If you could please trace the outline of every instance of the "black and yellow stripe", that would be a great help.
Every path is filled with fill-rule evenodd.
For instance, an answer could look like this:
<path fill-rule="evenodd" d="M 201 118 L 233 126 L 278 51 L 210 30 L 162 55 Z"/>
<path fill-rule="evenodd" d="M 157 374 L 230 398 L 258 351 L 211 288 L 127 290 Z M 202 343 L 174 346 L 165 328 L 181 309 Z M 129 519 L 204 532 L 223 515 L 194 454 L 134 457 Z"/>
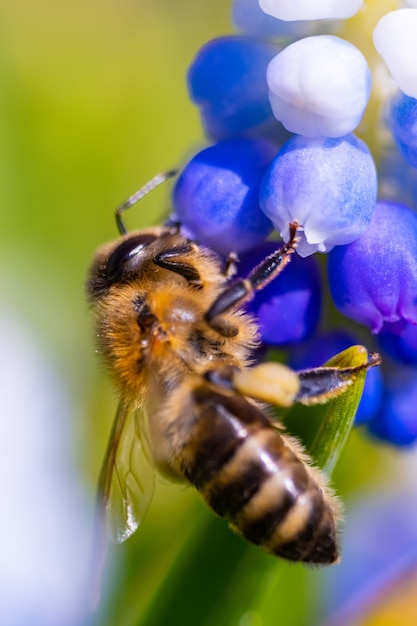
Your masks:
<path fill-rule="evenodd" d="M 270 421 L 260 409 L 240 395 L 218 393 L 203 385 L 194 390 L 195 420 L 192 432 L 181 452 L 184 475 L 198 489 L 209 506 L 219 515 L 226 518 L 234 529 L 251 542 L 261 546 L 270 553 L 291 560 L 323 564 L 333 563 L 338 559 L 333 503 L 316 480 L 312 469 L 296 454 L 290 442 L 275 429 Z"/>

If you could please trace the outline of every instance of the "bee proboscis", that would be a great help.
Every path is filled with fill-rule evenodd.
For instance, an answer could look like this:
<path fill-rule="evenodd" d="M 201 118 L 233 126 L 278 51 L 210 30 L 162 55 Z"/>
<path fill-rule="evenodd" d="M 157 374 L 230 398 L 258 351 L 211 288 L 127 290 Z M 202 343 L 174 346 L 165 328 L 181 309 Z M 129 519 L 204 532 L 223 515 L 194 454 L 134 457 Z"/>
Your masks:
<path fill-rule="evenodd" d="M 358 367 L 342 371 L 324 367 L 297 373 L 276 363 L 251 366 L 251 355 L 258 342 L 257 322 L 244 311 L 243 304 L 279 274 L 288 262 L 297 244 L 297 224 L 290 224 L 290 238 L 259 264 L 247 277 L 230 280 L 228 266 L 214 252 L 182 236 L 178 225 L 171 224 L 127 233 L 121 220 L 121 213 L 168 176 L 155 178 L 116 211 L 121 238 L 98 249 L 90 270 L 87 289 L 95 311 L 98 347 L 120 394 L 119 406 L 100 478 L 99 503 L 105 517 L 108 537 L 117 544 L 128 538 L 142 521 L 152 497 L 154 468 L 177 480 L 187 481 L 196 487 L 207 504 L 243 537 L 277 556 L 294 561 L 328 564 L 338 561 L 337 525 L 340 515 L 340 507 L 324 476 L 312 463 L 300 444 L 285 433 L 265 407 L 265 402 L 285 407 L 297 401 L 307 404 L 324 401 L 343 392 L 357 373 Z M 378 357 L 373 355 L 362 369 L 378 363 Z"/>

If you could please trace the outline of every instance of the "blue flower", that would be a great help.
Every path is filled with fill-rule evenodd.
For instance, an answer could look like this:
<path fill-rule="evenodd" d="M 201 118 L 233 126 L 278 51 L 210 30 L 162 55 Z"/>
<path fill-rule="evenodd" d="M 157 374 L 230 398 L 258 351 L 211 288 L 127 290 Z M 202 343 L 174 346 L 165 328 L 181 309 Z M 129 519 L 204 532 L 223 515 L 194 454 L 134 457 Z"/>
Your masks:
<path fill-rule="evenodd" d="M 279 19 L 291 21 L 292 20 L 313 20 L 320 19 L 345 18 L 353 16 L 359 9 L 364 0 L 316 0 L 312 2 L 308 0 L 293 0 L 291 3 L 286 0 L 258 0 L 263 11 Z"/>
<path fill-rule="evenodd" d="M 214 39 L 200 49 L 188 71 L 188 85 L 191 98 L 200 108 L 203 124 L 207 135 L 215 140 L 224 139 L 231 136 L 245 134 L 256 131 L 271 134 L 282 131 L 280 126 L 273 117 L 268 98 L 268 91 L 265 77 L 267 65 L 279 50 L 278 46 L 235 36 Z"/>
<path fill-rule="evenodd" d="M 391 104 L 389 119 L 390 126 L 393 137 L 406 161 L 414 167 L 417 167 L 417 100 L 406 95 L 399 91 Z"/>
<path fill-rule="evenodd" d="M 364 56 L 356 47 L 341 38 L 329 35 L 318 35 L 298 40 L 287 47 L 273 58 L 267 68 L 267 79 L 271 104 L 274 115 L 290 131 L 310 137 L 341 137 L 350 133 L 358 126 L 368 102 L 371 85 L 371 73 Z"/>
<path fill-rule="evenodd" d="M 212 40 L 198 52 L 188 74 L 190 96 L 199 107 L 207 136 L 219 142 L 198 154 L 186 166 L 174 190 L 174 214 L 191 237 L 224 255 L 237 250 L 242 258 L 240 272 L 245 274 L 260 257 L 262 249 L 271 250 L 275 243 L 263 243 L 274 227 L 286 241 L 291 221 L 299 224 L 297 253 L 304 258 L 316 252 L 328 252 L 328 277 L 331 294 L 340 313 L 380 334 L 377 340 L 383 354 L 386 381 L 383 398 L 382 369 L 369 371 L 356 423 L 369 422 L 369 432 L 398 446 L 414 440 L 414 416 L 406 410 L 406 397 L 414 399 L 413 376 L 405 376 L 403 389 L 392 379 L 393 362 L 407 365 L 406 372 L 413 372 L 416 365 L 417 303 L 417 219 L 415 194 L 417 175 L 409 164 L 404 164 L 392 142 L 383 145 L 378 204 L 376 166 L 365 143 L 350 133 L 359 123 L 369 98 L 371 76 L 365 57 L 349 43 L 335 36 L 315 36 L 291 43 L 291 37 L 321 33 L 332 34 L 343 22 L 318 23 L 317 18 L 342 18 L 357 12 L 363 0 L 300 2 L 234 0 L 233 15 L 237 27 L 257 37 L 231 36 Z M 248 304 L 248 309 L 257 316 L 264 345 L 291 346 L 289 360 L 293 366 L 298 357 L 308 365 L 309 351 L 322 355 L 315 366 L 350 344 L 331 337 L 323 322 L 321 332 L 314 337 L 321 312 L 321 274 L 315 262 L 307 263 L 295 255 L 286 270 Z M 414 43 L 413 26 L 403 27 L 408 15 L 413 25 L 417 11 L 396 11 L 382 19 L 374 32 L 375 43 L 399 84 L 414 88 L 413 72 L 408 74 L 409 49 Z M 415 164 L 417 150 L 416 93 L 399 94 L 392 103 L 389 122 L 397 144 L 410 163 Z M 281 123 L 273 119 L 269 97 L 277 119 L 298 135 L 288 137 Z M 399 57 L 392 55 L 391 37 L 398 43 Z M 380 95 L 381 81 L 376 80 L 375 91 Z M 402 46 L 400 34 L 405 27 L 406 36 Z M 344 339 L 356 344 L 355 337 Z"/>
<path fill-rule="evenodd" d="M 240 252 L 250 249 L 265 239 L 272 230 L 272 224 L 259 208 L 259 187 L 261 179 L 275 152 L 274 145 L 264 140 L 238 138 L 222 141 L 200 152 L 185 166 L 174 188 L 173 198 L 175 213 L 178 220 L 188 228 L 196 240 L 227 256 L 230 251 Z"/>
<path fill-rule="evenodd" d="M 378 343 L 383 351 L 391 358 L 403 364 L 417 366 L 417 325 L 411 324 L 404 322 L 399 322 L 395 323 L 385 323 L 383 329 L 377 338 Z"/>
<path fill-rule="evenodd" d="M 417 399 L 417 367 L 408 367 L 395 365 L 397 367 L 388 369 L 385 375 L 385 390 L 381 410 L 378 414 L 368 425 L 369 432 L 379 439 L 397 446 L 407 446 L 417 442 L 417 417 L 416 413 Z"/>
<path fill-rule="evenodd" d="M 280 150 L 263 178 L 260 194 L 261 207 L 284 239 L 288 238 L 289 223 L 296 220 L 302 228 L 298 250 L 299 254 L 306 256 L 317 251 L 326 252 L 335 246 L 353 241 L 364 232 L 370 222 L 376 199 L 377 183 L 375 165 L 365 144 L 352 134 L 339 139 L 321 138 L 310 138 L 295 136 L 288 140 Z"/>
<path fill-rule="evenodd" d="M 261 10 L 258 0 L 234 0 L 232 10 L 232 20 L 236 27 L 241 31 L 249 35 L 266 37 L 273 36 L 278 37 L 301 36 L 305 36 L 314 34 L 329 26 L 329 22 L 314 20 L 298 20 L 290 22 L 275 18 L 267 14 Z"/>

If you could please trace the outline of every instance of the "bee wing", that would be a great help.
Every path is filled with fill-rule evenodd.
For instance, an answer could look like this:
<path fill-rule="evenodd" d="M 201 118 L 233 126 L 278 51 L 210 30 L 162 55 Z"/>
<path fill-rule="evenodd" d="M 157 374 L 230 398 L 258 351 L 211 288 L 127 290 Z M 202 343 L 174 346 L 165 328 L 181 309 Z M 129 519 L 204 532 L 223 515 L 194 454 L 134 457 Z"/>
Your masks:
<path fill-rule="evenodd" d="M 144 409 L 135 410 L 122 399 L 117 410 L 99 481 L 91 570 L 91 608 L 97 607 L 100 594 L 100 584 L 108 547 L 109 539 L 115 543 L 121 543 L 133 534 L 145 516 L 153 494 L 154 480 L 154 472 L 146 430 L 146 423 Z"/>
<path fill-rule="evenodd" d="M 152 498 L 154 486 L 154 472 L 146 430 L 146 422 L 143 408 L 138 410 L 133 410 L 131 406 L 122 399 L 118 408 L 115 419 L 99 481 L 98 507 L 105 519 L 107 537 L 115 543 L 121 543 L 133 534 L 143 519 L 146 513 Z"/>

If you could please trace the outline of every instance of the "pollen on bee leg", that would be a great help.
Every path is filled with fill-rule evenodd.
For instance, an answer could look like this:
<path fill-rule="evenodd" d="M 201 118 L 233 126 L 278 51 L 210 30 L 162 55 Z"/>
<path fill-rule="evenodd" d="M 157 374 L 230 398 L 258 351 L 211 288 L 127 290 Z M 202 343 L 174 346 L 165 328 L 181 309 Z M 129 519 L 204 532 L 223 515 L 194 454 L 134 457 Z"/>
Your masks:
<path fill-rule="evenodd" d="M 300 383 L 298 375 L 292 370 L 283 364 L 272 362 L 260 364 L 248 369 L 237 371 L 233 377 L 233 384 L 236 390 L 244 395 L 270 403 L 277 406 L 288 407 L 292 405 L 300 387 Z"/>

